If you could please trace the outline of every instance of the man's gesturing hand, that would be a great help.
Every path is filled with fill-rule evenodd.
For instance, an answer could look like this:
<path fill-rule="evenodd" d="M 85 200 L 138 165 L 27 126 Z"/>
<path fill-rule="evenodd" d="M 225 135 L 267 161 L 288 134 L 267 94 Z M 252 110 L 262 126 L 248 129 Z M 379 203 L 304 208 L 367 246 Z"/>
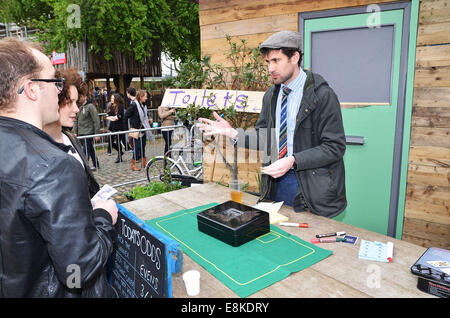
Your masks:
<path fill-rule="evenodd" d="M 224 119 L 219 116 L 215 111 L 213 114 L 216 120 L 212 120 L 204 118 L 199 118 L 200 123 L 196 125 L 203 131 L 205 136 L 209 136 L 215 134 L 224 135 L 236 140 L 237 135 L 237 131 Z"/>

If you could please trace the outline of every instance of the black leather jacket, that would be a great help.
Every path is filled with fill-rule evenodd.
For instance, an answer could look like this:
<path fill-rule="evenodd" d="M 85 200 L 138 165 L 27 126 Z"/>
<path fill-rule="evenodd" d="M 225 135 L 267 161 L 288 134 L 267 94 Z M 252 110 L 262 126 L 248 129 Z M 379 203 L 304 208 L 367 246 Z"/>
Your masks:
<path fill-rule="evenodd" d="M 111 217 L 108 212 L 102 209 L 92 210 L 88 192 L 86 175 L 76 159 L 64 152 L 63 145 L 57 143 L 43 131 L 22 121 L 0 116 L 0 286 L 0 297 L 116 297 L 115 291 L 107 282 L 104 268 L 113 248 L 115 233 Z"/>

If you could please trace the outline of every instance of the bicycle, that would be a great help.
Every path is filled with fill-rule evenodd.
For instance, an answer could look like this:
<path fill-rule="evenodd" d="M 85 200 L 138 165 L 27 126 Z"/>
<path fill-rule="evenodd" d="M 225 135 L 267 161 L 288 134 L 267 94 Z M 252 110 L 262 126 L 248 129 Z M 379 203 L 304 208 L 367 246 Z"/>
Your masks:
<path fill-rule="evenodd" d="M 188 165 L 185 161 L 182 155 L 182 149 L 180 154 L 176 160 L 173 159 L 167 156 L 168 153 L 173 150 L 169 150 L 165 157 L 163 156 L 158 156 L 154 157 L 147 163 L 146 168 L 146 172 L 148 181 L 151 182 L 157 180 L 157 179 L 162 180 L 164 173 L 164 160 L 166 163 L 167 168 L 172 176 L 185 176 L 200 180 L 203 174 L 203 166 L 202 161 L 194 161 L 192 164 L 192 168 L 188 167 Z"/>
<path fill-rule="evenodd" d="M 190 130 L 189 136 L 187 142 L 189 146 L 173 147 L 163 156 L 155 156 L 146 164 L 146 173 L 148 181 L 151 182 L 159 179 L 163 182 L 165 161 L 166 165 L 166 175 L 170 170 L 170 178 L 172 179 L 189 183 L 194 183 L 202 182 L 203 168 L 203 164 L 202 160 L 194 161 L 195 157 L 188 161 L 193 163 L 188 165 L 184 159 L 183 154 L 188 153 L 194 155 L 196 154 L 195 150 L 202 151 L 202 143 L 194 138 L 192 138 L 194 125 Z M 177 150 L 179 153 L 176 159 L 169 158 L 167 154 L 176 152 Z M 195 145 L 197 141 L 199 144 Z"/>

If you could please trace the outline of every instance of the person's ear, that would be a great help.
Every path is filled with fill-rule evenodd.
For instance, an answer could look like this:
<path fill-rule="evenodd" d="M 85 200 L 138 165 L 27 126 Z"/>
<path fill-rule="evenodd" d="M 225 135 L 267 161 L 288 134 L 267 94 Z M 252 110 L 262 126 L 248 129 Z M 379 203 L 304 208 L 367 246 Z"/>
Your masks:
<path fill-rule="evenodd" d="M 39 91 L 38 84 L 36 83 L 34 83 L 30 81 L 29 81 L 25 84 L 24 85 L 24 90 L 23 92 L 28 99 L 35 101 L 38 99 L 39 95 L 38 89 Z"/>
<path fill-rule="evenodd" d="M 298 62 L 300 58 L 300 53 L 297 51 L 292 55 L 291 60 L 293 63 L 294 64 L 298 64 Z"/>

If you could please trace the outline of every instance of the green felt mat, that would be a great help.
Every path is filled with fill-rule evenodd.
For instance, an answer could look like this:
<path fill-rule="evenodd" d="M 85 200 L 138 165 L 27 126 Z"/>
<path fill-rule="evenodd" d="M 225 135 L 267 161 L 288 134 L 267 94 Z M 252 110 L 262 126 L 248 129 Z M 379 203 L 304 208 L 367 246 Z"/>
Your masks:
<path fill-rule="evenodd" d="M 149 225 L 181 243 L 183 251 L 194 260 L 241 297 L 246 297 L 286 277 L 291 273 L 304 269 L 329 256 L 333 252 L 318 247 L 284 231 L 275 226 L 271 225 L 271 232 L 238 247 L 234 247 L 199 231 L 197 225 L 197 213 L 198 213 L 218 204 L 212 203 L 191 209 L 176 212 L 167 216 L 145 221 Z"/>

